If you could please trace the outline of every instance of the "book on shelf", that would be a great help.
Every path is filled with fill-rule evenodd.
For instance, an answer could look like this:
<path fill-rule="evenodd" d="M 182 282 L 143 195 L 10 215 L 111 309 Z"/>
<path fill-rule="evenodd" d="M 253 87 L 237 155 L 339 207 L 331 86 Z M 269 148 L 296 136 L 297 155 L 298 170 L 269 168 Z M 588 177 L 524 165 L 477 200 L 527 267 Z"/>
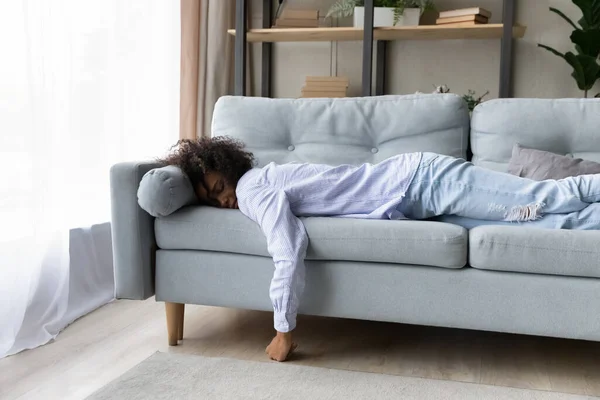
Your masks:
<path fill-rule="evenodd" d="M 339 76 L 306 76 L 301 92 L 301 97 L 305 98 L 310 97 L 321 97 L 319 98 L 327 97 L 331 98 L 338 97 L 347 97 L 348 82 L 348 78 Z"/>
<path fill-rule="evenodd" d="M 346 88 L 332 88 L 326 89 L 328 88 L 310 87 L 306 87 L 306 86 L 302 88 L 301 92 L 314 92 L 329 93 L 346 94 Z"/>
<path fill-rule="evenodd" d="M 305 79 L 305 84 L 301 90 L 301 98 L 334 98 L 347 97 L 348 78 L 346 77 L 322 76 L 307 76 Z"/>
<path fill-rule="evenodd" d="M 341 91 L 345 92 L 347 90 L 347 86 L 343 86 L 337 85 L 339 86 L 329 85 L 317 85 L 305 84 L 302 89 L 303 90 L 316 91 L 329 91 L 336 92 Z"/>
<path fill-rule="evenodd" d="M 309 19 L 311 20 L 319 18 L 319 10 L 302 10 L 284 9 L 281 14 L 280 18 L 288 20 L 298 19 L 303 20 Z"/>
<path fill-rule="evenodd" d="M 313 87 L 325 88 L 342 89 L 346 88 L 349 86 L 347 81 L 306 81 L 304 86 Z"/>
<path fill-rule="evenodd" d="M 344 91 L 343 93 L 339 92 L 330 92 L 308 91 L 302 91 L 301 98 L 338 98 L 347 97 L 346 93 Z"/>
<path fill-rule="evenodd" d="M 475 21 L 471 21 L 469 22 L 460 22 L 450 23 L 438 24 L 435 26 L 444 27 L 468 27 L 484 25 L 486 24 L 479 23 Z"/>
<path fill-rule="evenodd" d="M 315 28 L 319 26 L 319 20 L 317 19 L 312 20 L 308 19 L 284 19 L 278 18 L 273 28 Z"/>
<path fill-rule="evenodd" d="M 489 19 L 492 15 L 490 11 L 480 7 L 473 7 L 469 8 L 459 9 L 454 10 L 442 11 L 439 14 L 439 18 L 449 18 L 465 16 L 472 15 L 479 15 Z"/>
<path fill-rule="evenodd" d="M 470 15 L 466 16 L 455 17 L 443 18 L 438 18 L 435 23 L 438 24 L 459 23 L 462 22 L 475 22 L 480 24 L 484 24 L 488 23 L 488 18 L 478 15 Z"/>
<path fill-rule="evenodd" d="M 346 84 L 347 85 L 349 81 L 347 77 L 329 76 L 308 76 L 305 78 L 305 82 L 342 82 Z"/>

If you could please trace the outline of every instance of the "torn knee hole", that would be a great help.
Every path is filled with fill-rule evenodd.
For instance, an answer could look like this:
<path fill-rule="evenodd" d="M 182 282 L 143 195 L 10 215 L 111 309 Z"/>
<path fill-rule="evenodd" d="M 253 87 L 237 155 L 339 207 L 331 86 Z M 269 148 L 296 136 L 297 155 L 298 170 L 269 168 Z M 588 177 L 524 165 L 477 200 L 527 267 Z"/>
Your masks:
<path fill-rule="evenodd" d="M 543 203 L 532 203 L 527 205 L 514 206 L 506 213 L 505 217 L 507 221 L 521 222 L 528 221 L 533 221 L 538 219 L 542 216 L 540 211 L 544 205 Z"/>
<path fill-rule="evenodd" d="M 507 206 L 500 204 L 494 203 L 490 203 L 488 206 L 488 210 L 489 212 L 498 213 L 505 213 L 507 209 Z"/>

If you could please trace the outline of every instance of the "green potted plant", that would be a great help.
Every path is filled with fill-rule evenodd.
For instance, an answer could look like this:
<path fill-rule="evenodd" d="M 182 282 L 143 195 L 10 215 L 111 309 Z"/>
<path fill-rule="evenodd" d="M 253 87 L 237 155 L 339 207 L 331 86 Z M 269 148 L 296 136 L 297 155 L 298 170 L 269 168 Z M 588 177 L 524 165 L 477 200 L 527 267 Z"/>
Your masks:
<path fill-rule="evenodd" d="M 391 26 L 402 26 L 419 25 L 420 16 L 425 11 L 434 9 L 434 5 L 433 0 L 374 0 L 374 27 Z M 348 17 L 354 14 L 354 27 L 358 27 L 362 28 L 364 25 L 364 1 L 360 0 L 339 0 L 332 5 L 327 14 L 327 17 Z"/>
<path fill-rule="evenodd" d="M 476 96 L 476 92 L 470 89 L 469 89 L 467 94 L 466 94 L 462 96 L 463 100 L 467 103 L 468 108 L 470 112 L 474 112 L 473 111 L 475 107 L 483 102 L 483 98 L 489 94 L 489 91 L 487 91 L 482 95 L 478 97 Z"/>
<path fill-rule="evenodd" d="M 468 89 L 468 93 L 462 96 L 463 99 L 467 105 L 469 112 L 473 112 L 474 108 L 478 105 L 482 103 L 484 98 L 490 93 L 487 90 L 483 95 L 478 96 L 474 90 Z M 446 84 L 437 86 L 433 84 L 434 88 L 433 94 L 443 94 L 452 92 Z M 416 93 L 421 93 L 420 91 Z"/>
<path fill-rule="evenodd" d="M 570 24 L 574 29 L 570 35 L 570 39 L 575 48 L 575 52 L 570 51 L 563 54 L 551 47 L 543 44 L 537 45 L 564 59 L 573 69 L 572 76 L 576 82 L 578 88 L 584 92 L 584 97 L 588 97 L 588 91 L 592 89 L 596 81 L 600 80 L 600 65 L 599 61 L 600 51 L 600 0 L 572 0 L 575 5 L 582 11 L 582 16 L 577 25 L 562 12 L 554 7 L 549 9 L 558 15 Z"/>

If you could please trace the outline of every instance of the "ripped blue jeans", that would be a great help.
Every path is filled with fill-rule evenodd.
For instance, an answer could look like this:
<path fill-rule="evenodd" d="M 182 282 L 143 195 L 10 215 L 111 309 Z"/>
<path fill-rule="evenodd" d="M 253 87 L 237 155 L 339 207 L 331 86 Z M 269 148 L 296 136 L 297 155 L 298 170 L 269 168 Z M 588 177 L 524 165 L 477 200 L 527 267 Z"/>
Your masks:
<path fill-rule="evenodd" d="M 600 175 L 586 175 L 558 180 L 535 181 L 475 166 L 461 159 L 430 153 L 423 153 L 422 159 L 404 198 L 397 209 L 409 219 L 429 219 L 436 218 L 460 223 L 461 218 L 472 219 L 471 223 L 480 224 L 490 221 L 498 221 L 507 223 L 524 222 L 532 222 L 531 226 L 547 227 L 568 226 L 572 229 L 600 229 L 600 207 L 594 206 L 587 210 L 590 204 L 600 202 Z M 579 227 L 576 220 L 589 220 L 586 227 Z M 590 221 L 596 220 L 595 227 L 590 227 Z M 582 215 L 589 218 L 580 219 Z"/>

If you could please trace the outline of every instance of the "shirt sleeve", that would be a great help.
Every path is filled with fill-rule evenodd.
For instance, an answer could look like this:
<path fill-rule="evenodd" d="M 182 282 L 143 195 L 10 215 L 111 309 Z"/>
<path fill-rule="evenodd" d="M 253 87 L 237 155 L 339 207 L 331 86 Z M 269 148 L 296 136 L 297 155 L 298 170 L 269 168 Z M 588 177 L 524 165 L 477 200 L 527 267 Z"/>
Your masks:
<path fill-rule="evenodd" d="M 266 237 L 269 253 L 273 259 L 275 269 L 270 286 L 270 296 L 274 311 L 274 328 L 280 332 L 288 332 L 295 329 L 297 312 L 299 305 L 299 299 L 303 291 L 305 283 L 305 269 L 304 260 L 308 243 L 308 238 L 303 224 L 292 212 L 285 192 L 279 189 L 262 187 L 260 193 L 255 193 L 248 205 L 252 208 L 254 219 L 259 225 Z"/>

